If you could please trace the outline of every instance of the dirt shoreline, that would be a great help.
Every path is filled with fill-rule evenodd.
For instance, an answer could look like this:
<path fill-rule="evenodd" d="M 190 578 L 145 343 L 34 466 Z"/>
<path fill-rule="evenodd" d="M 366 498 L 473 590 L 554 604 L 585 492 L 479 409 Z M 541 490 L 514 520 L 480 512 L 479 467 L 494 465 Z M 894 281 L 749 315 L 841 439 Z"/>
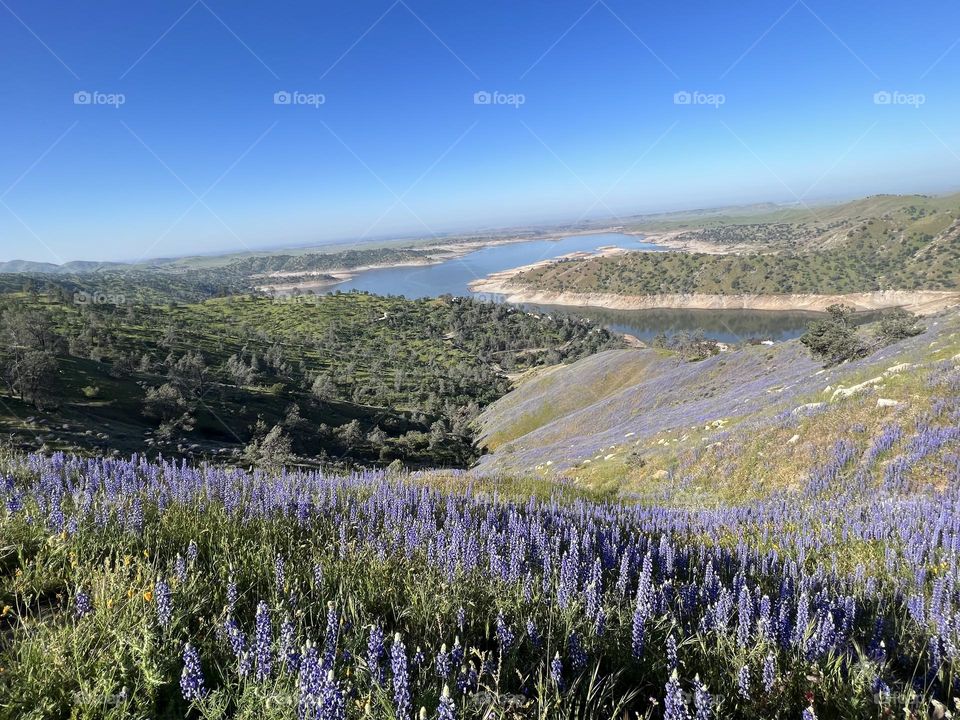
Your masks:
<path fill-rule="evenodd" d="M 508 303 L 591 307 L 620 310 L 676 309 L 800 311 L 823 312 L 831 305 L 841 303 L 853 306 L 857 311 L 871 311 L 900 307 L 921 315 L 932 314 L 948 308 L 960 305 L 960 293 L 949 291 L 913 291 L 897 290 L 829 295 L 813 294 L 758 295 L 754 294 L 723 295 L 692 293 L 631 296 L 606 293 L 583 293 L 540 291 L 519 286 L 510 281 L 519 269 L 494 274 L 469 284 L 472 292 L 502 295 Z"/>

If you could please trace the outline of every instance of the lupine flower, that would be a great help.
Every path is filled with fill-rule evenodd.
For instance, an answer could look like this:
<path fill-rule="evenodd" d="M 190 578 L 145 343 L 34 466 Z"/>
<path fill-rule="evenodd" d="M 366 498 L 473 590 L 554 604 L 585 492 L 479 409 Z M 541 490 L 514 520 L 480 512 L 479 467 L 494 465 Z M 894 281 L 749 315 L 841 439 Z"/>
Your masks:
<path fill-rule="evenodd" d="M 456 622 L 460 632 L 463 632 L 464 630 L 466 619 L 466 613 L 465 609 L 461 605 L 458 609 L 456 617 Z"/>
<path fill-rule="evenodd" d="M 401 720 L 409 720 L 411 710 L 411 703 L 407 665 L 406 651 L 400 633 L 394 635 L 394 640 L 391 650 L 391 666 L 393 678 L 393 693 L 396 716 Z"/>
<path fill-rule="evenodd" d="M 878 676 L 873 681 L 871 685 L 871 692 L 878 704 L 883 704 L 890 700 L 890 688 L 884 680 Z"/>
<path fill-rule="evenodd" d="M 174 575 L 178 584 L 182 585 L 186 583 L 187 579 L 187 571 L 186 562 L 184 558 L 181 554 L 177 553 L 175 560 Z"/>
<path fill-rule="evenodd" d="M 324 650 L 323 668 L 328 671 L 332 669 L 335 659 L 340 627 L 339 615 L 334 602 L 328 601 L 328 608 Z"/>
<path fill-rule="evenodd" d="M 322 720 L 344 720 L 346 711 L 345 701 L 342 690 L 335 679 L 333 670 L 330 670 L 327 674 L 326 680 L 321 689 L 318 718 Z"/>
<path fill-rule="evenodd" d="M 748 665 L 743 665 L 738 672 L 738 691 L 741 697 L 746 700 L 750 700 L 750 671 Z"/>
<path fill-rule="evenodd" d="M 256 666 L 256 680 L 263 681 L 270 677 L 272 669 L 272 631 L 269 608 L 265 602 L 261 601 L 257 605 L 255 621 L 255 634 L 254 651 Z"/>
<path fill-rule="evenodd" d="M 588 657 L 582 643 L 580 636 L 575 632 L 569 636 L 567 645 L 572 667 L 575 672 L 580 672 L 585 668 L 588 662 Z"/>
<path fill-rule="evenodd" d="M 281 624 L 279 636 L 279 644 L 277 652 L 277 658 L 278 664 L 286 665 L 291 672 L 296 672 L 298 668 L 298 662 L 299 656 L 295 649 L 294 641 L 295 629 L 290 617 L 286 616 Z"/>
<path fill-rule="evenodd" d="M 807 707 L 809 708 L 804 709 L 801 716 L 801 720 L 817 720 L 817 718 L 812 707 Z"/>
<path fill-rule="evenodd" d="M 439 704 L 437 714 L 437 720 L 455 720 L 456 714 L 456 707 L 454 702 L 450 695 L 450 691 L 448 686 L 444 685 Z"/>
<path fill-rule="evenodd" d="M 551 662 L 550 669 L 550 676 L 555 685 L 560 692 L 564 691 L 563 670 L 563 664 L 559 652 L 557 652 Z"/>
<path fill-rule="evenodd" d="M 234 611 L 238 595 L 237 585 L 232 575 L 229 577 L 226 594 L 228 612 L 232 612 Z"/>
<path fill-rule="evenodd" d="M 598 609 L 596 614 L 593 627 L 594 633 L 597 637 L 603 636 L 606 626 L 606 612 L 603 607 Z"/>
<path fill-rule="evenodd" d="M 526 633 L 534 647 L 539 648 L 541 644 L 541 637 L 535 623 L 531 618 L 526 621 Z"/>
<path fill-rule="evenodd" d="M 75 617 L 79 619 L 92 612 L 93 606 L 90 594 L 81 590 L 76 593 L 75 600 Z"/>
<path fill-rule="evenodd" d="M 367 662 L 371 675 L 372 681 L 378 685 L 383 685 L 385 680 L 385 676 L 382 662 L 385 655 L 384 638 L 384 634 L 382 629 L 379 625 L 375 625 L 371 628 L 368 641 L 367 654 Z"/>
<path fill-rule="evenodd" d="M 188 701 L 192 701 L 200 699 L 206 695 L 206 691 L 199 654 L 197 650 L 189 643 L 184 646 L 183 657 L 184 666 L 181 674 L 180 685 L 183 698 Z"/>
<path fill-rule="evenodd" d="M 512 629 L 507 623 L 502 611 L 499 611 L 495 623 L 497 639 L 500 645 L 501 651 L 507 651 L 512 645 L 515 639 L 515 635 Z"/>
<path fill-rule="evenodd" d="M 161 628 L 167 628 L 170 624 L 172 616 L 172 594 L 168 585 L 160 579 L 155 582 L 154 593 L 154 598 L 156 606 L 156 615 L 158 623 Z"/>
<path fill-rule="evenodd" d="M 677 645 L 675 637 L 672 634 L 668 636 L 666 644 L 666 653 L 668 669 L 671 671 L 676 670 L 678 665 L 677 652 Z"/>
<path fill-rule="evenodd" d="M 198 548 L 197 544 L 194 540 L 190 540 L 187 550 L 187 555 L 188 561 L 192 564 L 196 562 L 198 555 Z"/>
<path fill-rule="evenodd" d="M 456 667 L 462 664 L 464 657 L 464 649 L 460 641 L 459 637 L 455 637 L 454 645 L 451 652 L 451 662 L 454 667 Z"/>
<path fill-rule="evenodd" d="M 713 700 L 706 687 L 697 676 L 694 682 L 694 698 L 695 720 L 711 720 L 712 714 Z"/>
<path fill-rule="evenodd" d="M 443 679 L 449 676 L 451 669 L 451 663 L 450 654 L 447 650 L 446 644 L 442 644 L 440 649 L 437 654 L 435 660 L 435 669 L 437 676 Z"/>
<path fill-rule="evenodd" d="M 762 674 L 765 692 L 769 694 L 773 691 L 776 680 L 776 668 L 775 659 L 772 653 L 768 653 L 764 661 L 763 670 Z"/>
<path fill-rule="evenodd" d="M 677 672 L 674 671 L 665 686 L 664 709 L 664 720 L 689 720 L 690 716 L 679 683 Z"/>
<path fill-rule="evenodd" d="M 275 575 L 275 591 L 278 596 L 282 596 L 284 593 L 286 580 L 285 577 L 285 565 L 283 557 L 278 552 L 275 557 L 274 573 Z"/>
<path fill-rule="evenodd" d="M 639 592 L 633 616 L 631 644 L 632 654 L 634 658 L 639 659 L 642 657 L 645 643 L 645 627 L 648 610 L 645 599 Z"/>

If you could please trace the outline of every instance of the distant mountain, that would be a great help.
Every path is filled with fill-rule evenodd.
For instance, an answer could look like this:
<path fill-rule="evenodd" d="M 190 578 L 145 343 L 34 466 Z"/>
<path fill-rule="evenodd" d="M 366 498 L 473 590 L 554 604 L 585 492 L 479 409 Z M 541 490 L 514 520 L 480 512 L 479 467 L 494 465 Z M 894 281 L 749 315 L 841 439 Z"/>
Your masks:
<path fill-rule="evenodd" d="M 0 273 L 21 273 L 66 274 L 96 272 L 102 270 L 111 270 L 129 267 L 129 264 L 113 262 L 79 261 L 72 261 L 60 265 L 52 263 L 37 262 L 20 260 L 12 260 L 10 261 L 0 262 Z"/>

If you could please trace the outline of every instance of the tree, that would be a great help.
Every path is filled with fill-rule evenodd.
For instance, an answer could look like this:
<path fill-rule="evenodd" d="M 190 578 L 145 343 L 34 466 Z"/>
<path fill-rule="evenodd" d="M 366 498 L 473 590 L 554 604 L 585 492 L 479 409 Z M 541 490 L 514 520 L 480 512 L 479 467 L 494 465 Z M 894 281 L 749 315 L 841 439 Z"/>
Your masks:
<path fill-rule="evenodd" d="M 59 373 L 56 354 L 62 343 L 62 339 L 55 331 L 51 314 L 42 310 L 14 308 L 6 310 L 0 321 L 0 349 L 6 356 L 2 365 L 3 380 L 12 394 L 40 409 L 51 404 L 55 399 Z"/>
<path fill-rule="evenodd" d="M 251 464 L 271 472 L 280 472 L 284 467 L 293 461 L 292 442 L 281 426 L 277 425 L 265 432 L 266 426 L 262 420 L 258 420 L 254 432 L 254 436 L 244 450 L 244 457 Z"/>
<path fill-rule="evenodd" d="M 197 397 L 202 397 L 206 388 L 206 382 L 208 371 L 202 355 L 198 352 L 189 352 L 172 364 L 168 372 L 169 379 L 182 391 Z"/>
<path fill-rule="evenodd" d="M 163 423 L 171 420 L 179 416 L 185 411 L 187 404 L 178 388 L 169 383 L 167 383 L 155 388 L 148 388 L 144 401 L 143 413 L 146 417 L 158 419 Z"/>
<path fill-rule="evenodd" d="M 340 443 L 347 448 L 351 448 L 357 445 L 363 440 L 364 436 L 361 426 L 358 420 L 355 419 L 350 422 L 340 426 L 336 430 L 336 436 Z"/>
<path fill-rule="evenodd" d="M 315 399 L 321 402 L 328 402 L 332 400 L 336 397 L 336 386 L 330 376 L 326 374 L 320 374 L 315 379 L 311 387 L 311 392 Z"/>
<path fill-rule="evenodd" d="M 56 404 L 56 391 L 59 380 L 59 368 L 55 357 L 51 351 L 29 350 L 21 356 L 17 362 L 15 372 L 16 376 L 15 387 L 23 401 L 32 403 L 35 408 L 40 410 Z"/>
<path fill-rule="evenodd" d="M 836 304 L 827 308 L 828 318 L 810 323 L 806 332 L 799 341 L 808 348 L 813 355 L 825 361 L 827 367 L 868 355 L 868 347 L 858 335 L 852 323 L 853 308 L 844 305 Z"/>

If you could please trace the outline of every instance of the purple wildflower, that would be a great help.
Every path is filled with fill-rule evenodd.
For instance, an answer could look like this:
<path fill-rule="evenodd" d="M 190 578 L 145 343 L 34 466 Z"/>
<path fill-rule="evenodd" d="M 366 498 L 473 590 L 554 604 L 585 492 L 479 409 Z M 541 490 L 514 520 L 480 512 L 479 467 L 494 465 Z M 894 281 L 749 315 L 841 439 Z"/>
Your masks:
<path fill-rule="evenodd" d="M 75 600 L 75 617 L 79 619 L 92 612 L 93 606 L 90 594 L 81 590 L 76 593 Z"/>
<path fill-rule="evenodd" d="M 200 699 L 207 695 L 198 650 L 188 643 L 183 649 L 183 660 L 184 666 L 181 674 L 180 685 L 183 698 L 188 701 L 192 701 Z"/>
<path fill-rule="evenodd" d="M 256 666 L 256 680 L 263 681 L 270 677 L 272 669 L 272 630 L 269 607 L 262 601 L 257 604 L 255 623 L 255 632 L 254 651 Z"/>
<path fill-rule="evenodd" d="M 393 677 L 393 694 L 397 720 L 410 720 L 411 702 L 407 664 L 406 651 L 401 635 L 396 633 L 391 650 L 391 666 Z"/>
<path fill-rule="evenodd" d="M 172 594 L 169 585 L 160 579 L 158 579 L 155 584 L 154 592 L 156 607 L 156 615 L 158 623 L 161 628 L 167 628 L 170 624 L 172 616 Z"/>

